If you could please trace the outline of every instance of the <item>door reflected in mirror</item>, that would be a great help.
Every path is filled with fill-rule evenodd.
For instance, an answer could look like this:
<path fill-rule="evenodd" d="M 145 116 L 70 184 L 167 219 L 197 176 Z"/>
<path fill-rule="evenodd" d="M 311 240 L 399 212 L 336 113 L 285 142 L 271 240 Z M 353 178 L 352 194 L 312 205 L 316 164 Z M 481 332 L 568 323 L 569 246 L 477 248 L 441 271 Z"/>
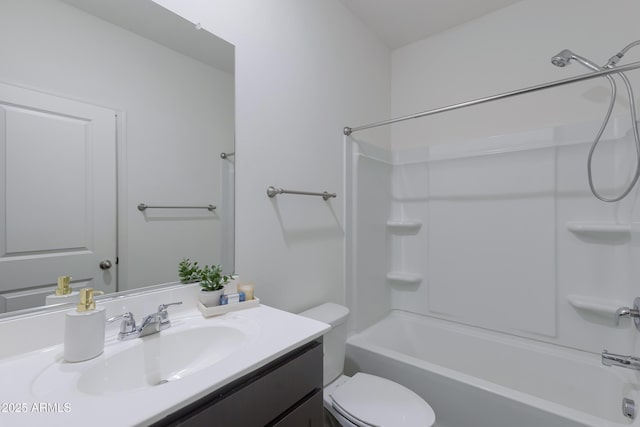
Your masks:
<path fill-rule="evenodd" d="M 0 67 L 0 186 L 0 313 L 43 305 L 46 296 L 54 293 L 58 276 L 72 276 L 72 288 L 91 286 L 108 294 L 176 281 L 178 264 L 184 258 L 196 259 L 202 264 L 220 264 L 226 274 L 234 272 L 234 50 L 233 46 L 149 0 L 4 0 L 1 7 L 0 26 L 8 36 L 0 38 L 0 54 L 6 66 Z"/>

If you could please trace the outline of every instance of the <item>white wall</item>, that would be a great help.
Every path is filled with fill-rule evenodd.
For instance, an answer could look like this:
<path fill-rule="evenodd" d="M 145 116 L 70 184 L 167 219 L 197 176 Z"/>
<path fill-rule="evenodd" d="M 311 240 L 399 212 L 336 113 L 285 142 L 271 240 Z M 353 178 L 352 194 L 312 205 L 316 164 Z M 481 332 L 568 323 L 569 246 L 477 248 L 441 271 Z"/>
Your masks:
<path fill-rule="evenodd" d="M 242 279 L 256 282 L 256 294 L 269 305 L 294 311 L 325 301 L 344 302 L 344 254 L 343 127 L 388 117 L 390 101 L 390 54 L 338 0 L 309 1 L 289 0 L 256 0 L 239 2 L 232 0 L 200 1 L 158 0 L 163 5 L 236 45 L 236 165 L 237 171 L 236 230 L 236 267 Z M 320 198 L 284 195 L 268 200 L 265 189 L 271 185 L 290 189 L 337 192 L 338 197 L 327 202 Z M 387 130 L 372 138 L 379 145 L 388 145 Z"/>
<path fill-rule="evenodd" d="M 120 290 L 177 280 L 177 263 L 184 257 L 198 258 L 202 264 L 221 260 L 220 247 L 212 242 L 220 242 L 220 219 L 218 215 L 173 211 L 151 211 L 145 216 L 136 209 L 137 203 L 158 204 L 220 204 L 220 151 L 233 151 L 234 128 L 233 124 L 234 98 L 233 76 L 128 32 L 62 3 L 50 0 L 3 0 L 0 12 L 0 26 L 4 30 L 0 48 L 3 65 L 0 69 L 0 81 L 107 107 L 125 113 L 124 141 L 119 141 L 119 164 Z M 61 273 L 52 273 L 52 282 Z"/>
<path fill-rule="evenodd" d="M 563 68 L 553 66 L 549 59 L 563 49 L 569 49 L 601 65 L 630 42 L 640 38 L 636 18 L 640 12 L 640 4 L 633 0 L 619 0 L 612 2 L 597 0 L 524 0 L 506 8 L 392 52 L 392 115 L 400 116 L 586 73 L 587 69 L 576 63 Z M 427 144 L 459 140 L 563 124 L 600 119 L 607 108 L 608 85 L 605 79 L 597 79 L 568 86 L 394 125 L 392 132 L 392 145 L 399 149 Z M 640 47 L 627 53 L 621 64 L 640 60 Z M 640 71 L 628 73 L 636 82 L 640 81 Z M 627 110 L 622 102 L 618 102 L 617 113 L 621 114 Z M 626 96 L 620 84 L 621 96 Z"/>

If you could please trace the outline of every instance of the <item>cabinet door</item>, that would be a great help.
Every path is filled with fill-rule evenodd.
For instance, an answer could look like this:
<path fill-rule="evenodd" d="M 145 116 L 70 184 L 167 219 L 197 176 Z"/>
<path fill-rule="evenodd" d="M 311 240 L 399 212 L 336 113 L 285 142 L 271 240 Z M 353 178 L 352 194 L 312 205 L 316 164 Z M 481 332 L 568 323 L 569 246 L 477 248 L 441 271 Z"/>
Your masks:
<path fill-rule="evenodd" d="M 316 342 L 301 351 L 295 351 L 270 365 L 230 385 L 185 409 L 185 414 L 175 414 L 155 424 L 155 426 L 179 426 L 183 427 L 224 426 L 259 427 L 280 425 L 301 427 L 322 426 L 322 378 L 323 374 L 322 355 L 322 343 Z M 294 424 L 298 420 L 304 420 L 303 424 Z"/>
<path fill-rule="evenodd" d="M 88 285 L 106 292 L 116 290 L 115 258 L 116 254 L 116 119 L 114 111 L 84 103 L 0 83 L 0 277 L 2 281 L 0 288 L 0 312 L 34 305 L 28 296 L 44 292 L 49 294 L 59 275 L 71 275 L 77 285 Z M 111 261 L 111 269 L 100 269 L 100 261 Z"/>
<path fill-rule="evenodd" d="M 322 390 L 319 390 L 279 421 L 272 425 L 274 427 L 323 427 L 323 394 Z"/>

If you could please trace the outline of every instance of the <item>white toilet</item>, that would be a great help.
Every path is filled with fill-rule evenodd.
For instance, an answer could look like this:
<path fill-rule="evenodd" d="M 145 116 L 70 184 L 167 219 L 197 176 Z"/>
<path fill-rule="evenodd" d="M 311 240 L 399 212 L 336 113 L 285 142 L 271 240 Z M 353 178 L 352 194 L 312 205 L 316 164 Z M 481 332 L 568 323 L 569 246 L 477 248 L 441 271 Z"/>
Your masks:
<path fill-rule="evenodd" d="M 352 378 L 342 374 L 346 347 L 346 319 L 349 313 L 348 308 L 334 303 L 326 303 L 300 313 L 300 315 L 330 324 L 332 329 L 324 335 L 324 371 L 323 384 L 324 406 L 343 427 L 431 427 L 435 422 L 435 415 L 428 403 L 406 387 L 386 379 L 363 373 L 356 373 Z"/>

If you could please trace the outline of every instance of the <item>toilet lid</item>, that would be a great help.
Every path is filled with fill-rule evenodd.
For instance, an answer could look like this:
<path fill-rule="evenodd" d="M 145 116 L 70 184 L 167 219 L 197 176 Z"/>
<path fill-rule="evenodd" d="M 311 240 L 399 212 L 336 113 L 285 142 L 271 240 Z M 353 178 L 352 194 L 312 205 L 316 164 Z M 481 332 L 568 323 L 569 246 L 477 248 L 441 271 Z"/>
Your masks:
<path fill-rule="evenodd" d="M 435 421 L 435 415 L 431 407 L 415 393 L 401 385 L 386 379 L 363 373 L 357 373 L 345 383 L 336 389 L 331 395 L 333 407 L 342 415 L 349 420 L 359 426 L 364 427 L 431 427 Z"/>

